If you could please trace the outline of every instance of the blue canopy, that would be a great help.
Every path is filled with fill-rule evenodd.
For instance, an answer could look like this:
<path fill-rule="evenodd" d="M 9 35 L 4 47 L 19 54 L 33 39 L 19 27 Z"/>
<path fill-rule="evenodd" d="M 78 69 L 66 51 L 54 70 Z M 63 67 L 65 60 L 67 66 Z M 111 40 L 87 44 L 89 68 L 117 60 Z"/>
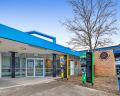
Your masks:
<path fill-rule="evenodd" d="M 3 38 L 11 40 L 22 43 L 27 44 L 41 48 L 45 48 L 46 49 L 55 51 L 64 53 L 65 54 L 71 55 L 78 56 L 80 55 L 78 51 L 71 50 L 71 49 L 57 44 L 50 42 L 40 38 L 36 37 L 25 32 L 23 32 L 19 30 L 17 30 L 13 28 L 11 28 L 7 26 L 0 24 L 0 38 Z"/>

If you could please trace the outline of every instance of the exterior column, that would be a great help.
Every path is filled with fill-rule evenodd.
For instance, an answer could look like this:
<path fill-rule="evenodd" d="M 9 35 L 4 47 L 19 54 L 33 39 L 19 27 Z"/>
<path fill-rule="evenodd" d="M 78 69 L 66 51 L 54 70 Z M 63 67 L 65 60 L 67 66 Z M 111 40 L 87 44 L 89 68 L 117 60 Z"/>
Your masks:
<path fill-rule="evenodd" d="M 70 63 L 69 59 L 69 55 L 67 55 L 67 80 L 69 77 L 69 73 L 70 75 L 69 71 Z"/>
<path fill-rule="evenodd" d="M 11 52 L 11 60 L 12 58 L 11 63 L 11 69 L 12 67 L 11 72 L 11 77 L 14 78 L 15 78 L 15 53 L 17 52 Z"/>
<path fill-rule="evenodd" d="M 56 54 L 53 54 L 53 77 L 56 77 L 56 67 L 57 65 Z"/>
<path fill-rule="evenodd" d="M 64 78 L 67 78 L 67 55 L 64 55 L 64 62 L 65 60 L 64 65 Z"/>
<path fill-rule="evenodd" d="M 0 79 L 2 76 L 2 54 L 0 52 Z"/>

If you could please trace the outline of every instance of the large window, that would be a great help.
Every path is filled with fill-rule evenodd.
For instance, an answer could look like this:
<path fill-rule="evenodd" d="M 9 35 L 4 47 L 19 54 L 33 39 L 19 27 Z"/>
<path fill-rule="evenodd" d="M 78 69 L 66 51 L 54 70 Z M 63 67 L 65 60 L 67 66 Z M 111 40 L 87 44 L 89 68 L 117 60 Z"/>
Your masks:
<path fill-rule="evenodd" d="M 26 76 L 26 58 L 20 58 L 20 67 L 21 71 L 20 69 L 20 75 L 24 77 Z"/>
<path fill-rule="evenodd" d="M 2 56 L 2 77 L 10 77 L 11 75 L 11 62 L 10 64 L 11 60 L 10 56 Z"/>
<path fill-rule="evenodd" d="M 53 72 L 52 74 L 53 70 L 53 59 L 52 55 L 51 55 L 47 57 L 45 65 L 46 73 L 45 71 L 46 76 L 52 76 Z M 59 76 L 60 76 L 61 70 L 59 57 L 58 55 L 56 58 L 57 59 L 56 62 L 56 75 Z"/>
<path fill-rule="evenodd" d="M 46 72 L 45 73 L 46 76 L 52 76 L 52 68 L 53 70 L 52 65 L 52 56 L 48 56 L 46 60 L 45 67 Z"/>
<path fill-rule="evenodd" d="M 2 77 L 11 77 L 11 72 L 12 68 L 11 64 L 12 66 L 11 61 L 11 54 L 9 53 L 2 53 Z M 17 77 L 21 76 L 25 76 L 26 70 L 26 59 L 24 58 L 22 58 L 18 56 L 16 57 L 15 58 L 15 76 Z"/>

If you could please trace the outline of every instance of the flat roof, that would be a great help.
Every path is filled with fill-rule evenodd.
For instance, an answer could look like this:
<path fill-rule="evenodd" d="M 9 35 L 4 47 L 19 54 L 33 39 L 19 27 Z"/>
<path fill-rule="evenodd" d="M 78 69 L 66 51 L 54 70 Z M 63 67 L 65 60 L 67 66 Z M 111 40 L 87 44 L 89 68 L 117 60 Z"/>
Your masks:
<path fill-rule="evenodd" d="M 113 50 L 114 53 L 120 53 L 120 45 L 114 45 L 116 46 L 111 46 L 99 48 L 96 48 L 95 51 L 102 51 L 109 50 Z M 81 54 L 83 54 L 89 51 L 87 50 L 82 50 L 78 52 Z"/>
<path fill-rule="evenodd" d="M 71 49 L 58 44 L 53 43 L 49 41 L 47 41 L 43 39 L 37 37 L 29 34 L 27 32 L 23 32 L 19 30 L 12 28 L 2 24 L 0 24 L 0 38 L 2 38 L 6 39 L 11 40 L 22 43 L 27 44 L 38 47 L 38 48 L 42 48 L 51 50 L 63 53 L 68 55 L 79 56 L 80 56 L 80 52 L 76 51 Z"/>

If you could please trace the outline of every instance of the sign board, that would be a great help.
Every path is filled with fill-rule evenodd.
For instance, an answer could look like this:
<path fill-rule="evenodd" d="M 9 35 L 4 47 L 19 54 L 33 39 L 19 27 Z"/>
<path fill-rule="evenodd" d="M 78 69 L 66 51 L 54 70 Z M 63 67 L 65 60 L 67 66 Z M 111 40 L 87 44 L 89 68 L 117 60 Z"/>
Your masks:
<path fill-rule="evenodd" d="M 91 52 L 87 52 L 86 55 L 81 55 L 81 62 L 82 76 L 82 82 L 84 83 L 88 82 L 89 83 L 94 84 L 94 54 Z"/>

